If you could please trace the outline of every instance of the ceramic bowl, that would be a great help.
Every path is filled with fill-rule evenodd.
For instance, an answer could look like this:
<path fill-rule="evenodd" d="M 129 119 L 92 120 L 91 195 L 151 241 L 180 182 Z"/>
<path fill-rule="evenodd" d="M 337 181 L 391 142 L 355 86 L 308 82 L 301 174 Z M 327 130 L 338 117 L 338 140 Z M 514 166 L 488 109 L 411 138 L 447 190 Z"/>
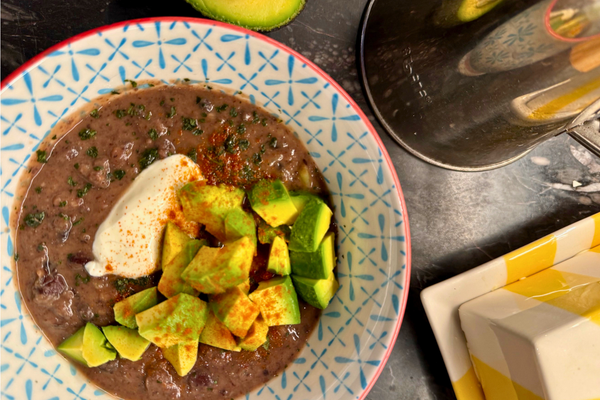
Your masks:
<path fill-rule="evenodd" d="M 200 19 L 158 18 L 123 22 L 84 33 L 54 47 L 30 61 L 1 84 L 1 192 L 3 227 L 0 239 L 2 259 L 1 282 L 1 396 L 10 399 L 93 399 L 111 397 L 90 383 L 65 359 L 58 354 L 35 326 L 21 302 L 16 286 L 12 260 L 14 256 L 14 227 L 9 223 L 11 212 L 18 203 L 14 193 L 31 155 L 56 123 L 94 98 L 124 84 L 125 79 L 138 80 L 159 79 L 168 84 L 181 80 L 218 85 L 232 91 L 240 91 L 253 102 L 278 115 L 305 144 L 326 178 L 335 204 L 335 217 L 339 225 L 338 244 L 338 275 L 341 286 L 300 355 L 283 373 L 245 395 L 245 399 L 363 399 L 382 370 L 398 334 L 405 308 L 410 272 L 410 247 L 405 205 L 394 167 L 379 137 L 361 110 L 333 80 L 308 60 L 284 46 L 264 36 L 225 24 Z"/>

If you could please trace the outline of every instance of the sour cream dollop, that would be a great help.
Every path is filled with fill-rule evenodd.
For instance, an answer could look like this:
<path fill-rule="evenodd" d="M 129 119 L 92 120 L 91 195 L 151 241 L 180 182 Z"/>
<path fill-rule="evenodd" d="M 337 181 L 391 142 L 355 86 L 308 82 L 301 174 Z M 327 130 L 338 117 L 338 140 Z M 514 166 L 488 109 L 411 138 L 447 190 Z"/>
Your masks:
<path fill-rule="evenodd" d="M 163 229 L 168 221 L 173 221 L 189 234 L 195 236 L 198 232 L 198 223 L 186 221 L 177 198 L 177 190 L 189 182 L 203 179 L 200 167 L 184 155 L 173 155 L 152 164 L 138 175 L 113 207 L 106 219 L 99 227 L 93 243 L 93 254 L 96 260 L 86 263 L 85 268 L 91 276 L 99 276 L 114 274 L 131 278 L 135 278 L 151 274 L 160 268 L 160 247 Z"/>

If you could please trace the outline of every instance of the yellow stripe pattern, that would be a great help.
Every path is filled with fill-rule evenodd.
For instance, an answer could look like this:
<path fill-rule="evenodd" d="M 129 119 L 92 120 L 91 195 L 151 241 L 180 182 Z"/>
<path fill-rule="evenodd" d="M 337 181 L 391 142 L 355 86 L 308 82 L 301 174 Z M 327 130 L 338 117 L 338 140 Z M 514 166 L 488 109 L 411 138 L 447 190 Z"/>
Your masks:
<path fill-rule="evenodd" d="M 503 288 L 512 292 L 562 309 L 581 316 L 590 320 L 600 325 L 600 278 L 552 269 L 547 269 L 525 279 L 514 283 Z"/>
<path fill-rule="evenodd" d="M 504 256 L 507 269 L 507 279 L 506 284 L 510 284 L 517 281 L 522 278 L 532 275 L 549 267 L 553 266 L 557 248 L 557 239 L 553 234 L 532 243 L 518 250 L 512 252 Z"/>
<path fill-rule="evenodd" d="M 505 376 L 476 357 L 472 355 L 472 360 L 482 384 L 486 400 L 545 400 L 538 396 L 532 392 Z"/>
<path fill-rule="evenodd" d="M 482 390 L 481 385 L 478 379 L 473 367 L 471 367 L 460 379 L 455 382 L 452 382 L 452 385 L 457 398 L 457 400 L 486 400 Z"/>

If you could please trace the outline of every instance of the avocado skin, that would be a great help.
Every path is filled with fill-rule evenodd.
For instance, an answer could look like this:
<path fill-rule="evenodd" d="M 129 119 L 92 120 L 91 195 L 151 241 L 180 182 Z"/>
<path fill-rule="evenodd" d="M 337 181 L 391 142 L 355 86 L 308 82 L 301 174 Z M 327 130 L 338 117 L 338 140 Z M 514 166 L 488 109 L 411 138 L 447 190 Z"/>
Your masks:
<path fill-rule="evenodd" d="M 293 14 L 284 20 L 278 22 L 273 25 L 263 26 L 246 24 L 229 19 L 227 16 L 214 14 L 204 5 L 204 0 L 186 0 L 192 7 L 207 17 L 219 21 L 239 26 L 243 28 L 255 31 L 268 32 L 275 30 L 286 25 L 296 18 L 303 10 L 306 4 L 305 0 L 299 0 L 299 6 Z"/>

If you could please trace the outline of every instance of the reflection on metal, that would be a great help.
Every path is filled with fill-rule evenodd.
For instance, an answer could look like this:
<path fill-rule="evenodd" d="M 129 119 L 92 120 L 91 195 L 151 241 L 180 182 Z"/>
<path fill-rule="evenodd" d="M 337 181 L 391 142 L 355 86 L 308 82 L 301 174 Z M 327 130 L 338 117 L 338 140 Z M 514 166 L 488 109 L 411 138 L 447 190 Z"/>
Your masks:
<path fill-rule="evenodd" d="M 390 0 L 373 0 L 365 12 L 361 37 L 361 72 L 367 96 L 378 118 L 394 139 L 413 154 L 434 164 L 448 168 L 467 171 L 489 169 L 504 165 L 520 157 L 547 138 L 565 131 L 567 126 L 583 109 L 600 97 L 600 0 L 516 0 L 500 3 L 475 19 L 452 26 L 440 26 L 436 18 L 440 5 L 439 0 L 402 1 Z M 472 0 L 458 0 L 463 6 L 473 4 Z"/>

